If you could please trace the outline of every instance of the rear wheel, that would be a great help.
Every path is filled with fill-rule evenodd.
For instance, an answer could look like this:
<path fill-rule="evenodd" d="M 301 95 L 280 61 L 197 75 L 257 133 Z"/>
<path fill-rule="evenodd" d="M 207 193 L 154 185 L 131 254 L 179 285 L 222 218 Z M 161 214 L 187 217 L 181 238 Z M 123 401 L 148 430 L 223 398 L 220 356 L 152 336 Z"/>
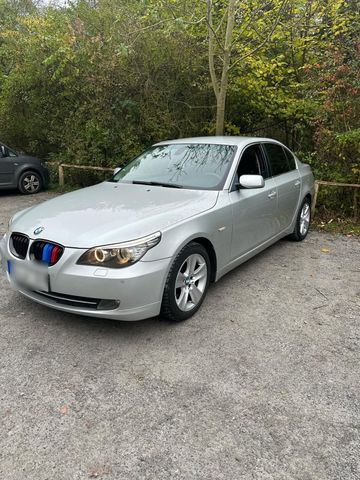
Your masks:
<path fill-rule="evenodd" d="M 39 173 L 32 171 L 27 171 L 20 175 L 18 184 L 18 188 L 22 194 L 33 194 L 37 193 L 41 190 L 42 186 L 42 179 Z"/>
<path fill-rule="evenodd" d="M 164 291 L 161 312 L 161 316 L 173 321 L 182 321 L 192 316 L 200 307 L 205 297 L 209 285 L 210 277 L 210 263 L 209 256 L 205 248 L 201 245 L 192 241 L 182 249 L 175 259 L 168 275 Z"/>
<path fill-rule="evenodd" d="M 311 219 L 311 203 L 309 197 L 306 197 L 301 205 L 298 213 L 296 222 L 295 227 L 293 232 L 289 238 L 295 241 L 300 241 L 304 240 L 308 233 Z"/>

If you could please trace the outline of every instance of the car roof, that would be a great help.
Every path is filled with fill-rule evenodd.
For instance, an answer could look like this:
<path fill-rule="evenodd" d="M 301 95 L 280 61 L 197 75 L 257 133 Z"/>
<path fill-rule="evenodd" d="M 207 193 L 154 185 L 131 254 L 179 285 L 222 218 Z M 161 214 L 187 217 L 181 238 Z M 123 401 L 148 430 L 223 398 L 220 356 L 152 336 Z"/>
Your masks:
<path fill-rule="evenodd" d="M 204 137 L 181 138 L 183 139 L 168 140 L 160 142 L 155 144 L 156 146 L 160 145 L 179 144 L 189 143 L 200 144 L 210 144 L 229 145 L 244 146 L 251 143 L 258 142 L 268 142 L 281 143 L 274 139 L 259 137 L 235 136 L 203 136 Z"/>

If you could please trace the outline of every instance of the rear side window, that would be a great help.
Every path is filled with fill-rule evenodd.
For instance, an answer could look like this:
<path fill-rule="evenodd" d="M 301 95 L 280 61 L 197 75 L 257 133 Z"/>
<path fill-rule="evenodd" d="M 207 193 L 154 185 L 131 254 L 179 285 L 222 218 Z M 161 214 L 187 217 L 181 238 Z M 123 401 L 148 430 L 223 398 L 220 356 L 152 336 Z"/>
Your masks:
<path fill-rule="evenodd" d="M 272 176 L 280 175 L 289 171 L 290 169 L 287 157 L 285 154 L 284 150 L 280 145 L 268 143 L 265 143 L 264 146 L 266 152 L 269 160 Z"/>

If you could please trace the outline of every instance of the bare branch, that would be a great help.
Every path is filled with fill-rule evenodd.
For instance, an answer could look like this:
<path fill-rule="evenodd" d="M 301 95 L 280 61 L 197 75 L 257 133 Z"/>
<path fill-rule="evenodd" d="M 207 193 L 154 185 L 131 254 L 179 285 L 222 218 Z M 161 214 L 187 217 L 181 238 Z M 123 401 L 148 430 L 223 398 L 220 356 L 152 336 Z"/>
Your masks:
<path fill-rule="evenodd" d="M 210 29 L 219 47 L 223 52 L 224 48 L 224 47 L 221 42 L 217 34 L 215 29 L 213 28 L 213 24 L 211 23 L 209 23 L 209 16 L 206 17 L 206 21 L 208 28 L 209 29 Z"/>
<path fill-rule="evenodd" d="M 227 11 L 225 11 L 217 27 L 216 28 L 216 34 L 219 31 L 227 15 Z"/>
<path fill-rule="evenodd" d="M 251 13 L 247 21 L 245 22 L 244 23 L 243 27 L 238 34 L 234 40 L 233 39 L 232 45 L 234 45 L 238 40 L 250 26 L 251 22 L 257 14 L 261 11 L 265 9 L 272 4 L 272 1 L 269 1 L 269 2 L 256 9 L 252 12 Z"/>
<path fill-rule="evenodd" d="M 258 45 L 252 50 L 245 55 L 240 57 L 229 67 L 229 70 L 233 69 L 234 67 L 247 58 L 251 56 L 262 48 L 270 39 L 280 22 L 281 17 L 283 10 L 285 6 L 288 2 L 288 0 L 283 0 L 283 1 L 279 9 L 277 17 L 274 23 L 267 36 L 263 39 L 259 45 Z"/>
<path fill-rule="evenodd" d="M 165 19 L 137 30 L 135 30 L 129 33 L 129 35 L 137 34 L 144 31 L 154 28 L 162 24 L 168 23 L 170 22 L 174 22 L 178 20 L 178 18 L 171 18 L 169 19 Z M 194 21 L 187 21 L 183 20 L 183 24 L 184 23 L 188 25 L 195 25 L 203 22 L 206 17 L 203 17 L 199 19 Z"/>
<path fill-rule="evenodd" d="M 216 108 L 216 105 L 191 105 L 186 102 L 179 100 L 173 100 L 174 103 L 179 103 L 184 105 L 190 109 L 199 109 L 212 108 Z"/>

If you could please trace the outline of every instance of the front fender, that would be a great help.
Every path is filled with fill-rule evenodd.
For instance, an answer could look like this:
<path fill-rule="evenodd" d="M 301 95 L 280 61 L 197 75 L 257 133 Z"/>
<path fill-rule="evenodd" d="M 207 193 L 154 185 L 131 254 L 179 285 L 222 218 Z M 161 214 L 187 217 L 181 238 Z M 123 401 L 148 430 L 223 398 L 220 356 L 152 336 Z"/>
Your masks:
<path fill-rule="evenodd" d="M 231 248 L 232 226 L 232 211 L 229 203 L 227 191 L 223 191 L 219 196 L 217 203 L 212 209 L 174 225 L 162 232 L 162 238 L 159 244 L 148 252 L 141 261 L 153 261 L 165 258 L 170 258 L 174 259 L 182 249 L 186 245 L 192 241 L 201 238 L 205 239 L 210 242 L 215 253 L 217 266 L 218 270 L 225 266 L 229 261 Z"/>

